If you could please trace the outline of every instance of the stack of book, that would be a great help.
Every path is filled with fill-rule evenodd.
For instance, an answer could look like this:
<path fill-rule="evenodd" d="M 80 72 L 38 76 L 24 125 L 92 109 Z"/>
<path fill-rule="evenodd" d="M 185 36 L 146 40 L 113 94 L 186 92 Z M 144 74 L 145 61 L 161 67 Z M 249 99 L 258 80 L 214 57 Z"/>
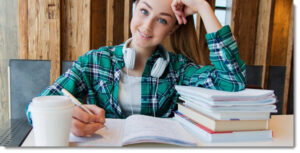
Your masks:
<path fill-rule="evenodd" d="M 199 87 L 181 86 L 175 86 L 175 88 L 180 95 L 180 99 L 184 102 L 178 104 L 178 109 L 175 113 L 174 119 L 178 121 L 190 132 L 195 136 L 202 140 L 210 142 L 224 142 L 247 141 L 263 141 L 272 140 L 272 130 L 269 130 L 268 123 L 271 113 L 277 112 L 275 103 L 277 101 L 273 90 L 255 89 L 247 89 L 237 92 L 229 92 L 203 88 Z"/>

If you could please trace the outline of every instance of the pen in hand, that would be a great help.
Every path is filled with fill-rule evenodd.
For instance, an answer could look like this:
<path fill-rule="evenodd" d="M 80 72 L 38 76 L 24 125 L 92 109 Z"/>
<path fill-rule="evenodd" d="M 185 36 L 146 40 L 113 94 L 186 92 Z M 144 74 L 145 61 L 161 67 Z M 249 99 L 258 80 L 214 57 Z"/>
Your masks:
<path fill-rule="evenodd" d="M 63 89 L 61 90 L 64 95 L 70 98 L 73 103 L 77 106 L 78 106 L 88 113 L 88 114 L 93 115 L 94 115 L 92 112 L 83 105 L 80 103 L 82 102 L 80 102 L 69 92 L 65 89 Z M 107 129 L 109 128 L 105 125 L 103 126 Z"/>

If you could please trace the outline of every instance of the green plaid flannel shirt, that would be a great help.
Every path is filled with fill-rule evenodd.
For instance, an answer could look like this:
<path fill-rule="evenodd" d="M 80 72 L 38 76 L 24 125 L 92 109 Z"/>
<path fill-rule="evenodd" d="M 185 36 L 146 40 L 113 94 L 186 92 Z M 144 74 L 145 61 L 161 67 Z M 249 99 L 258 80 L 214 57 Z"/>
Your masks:
<path fill-rule="evenodd" d="M 159 49 L 155 51 L 153 55 L 148 59 L 141 80 L 141 114 L 149 115 L 153 115 L 153 104 L 155 108 L 156 116 L 167 117 L 175 107 L 179 96 L 174 87 L 175 85 L 199 86 L 213 89 L 229 91 L 238 91 L 245 88 L 245 83 L 246 65 L 239 57 L 237 45 L 229 26 L 225 26 L 221 29 L 214 33 L 205 34 L 210 52 L 210 59 L 213 65 L 204 66 L 200 66 L 193 63 L 183 55 L 170 53 L 170 62 L 164 73 L 159 79 L 151 77 L 151 69 L 157 58 L 161 56 Z M 62 95 L 61 89 L 64 88 L 69 91 L 83 103 L 94 104 L 106 110 L 106 118 L 126 118 L 121 109 L 118 103 L 119 83 L 121 70 L 125 66 L 122 51 L 124 44 L 116 46 L 103 47 L 97 50 L 92 50 L 77 59 L 79 60 L 74 62 L 72 68 L 70 69 L 57 79 L 54 84 L 43 91 L 40 96 L 51 95 Z M 30 113 L 26 109 L 27 116 L 30 122 Z M 158 80 L 157 96 L 155 96 L 155 91 Z M 84 97 L 86 97 L 86 102 L 83 102 Z"/>

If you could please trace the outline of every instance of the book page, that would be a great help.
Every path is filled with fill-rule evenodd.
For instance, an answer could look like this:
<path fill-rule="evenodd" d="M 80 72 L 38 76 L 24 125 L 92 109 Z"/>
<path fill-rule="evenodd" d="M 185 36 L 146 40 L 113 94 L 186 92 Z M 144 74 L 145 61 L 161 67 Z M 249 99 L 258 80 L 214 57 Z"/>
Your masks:
<path fill-rule="evenodd" d="M 122 146 L 122 140 L 124 125 L 124 121 L 126 120 L 118 119 L 106 119 L 106 123 L 104 124 L 108 127 L 106 128 L 104 127 L 97 131 L 92 135 L 84 137 L 79 137 L 72 134 L 70 134 L 69 142 L 70 141 L 75 146 Z"/>
<path fill-rule="evenodd" d="M 124 127 L 123 141 L 123 145 L 138 143 L 146 142 L 165 143 L 186 146 L 192 146 L 196 145 L 196 142 L 194 138 L 177 122 L 173 120 L 165 118 L 157 118 L 149 116 L 141 115 L 132 115 L 126 119 Z"/>

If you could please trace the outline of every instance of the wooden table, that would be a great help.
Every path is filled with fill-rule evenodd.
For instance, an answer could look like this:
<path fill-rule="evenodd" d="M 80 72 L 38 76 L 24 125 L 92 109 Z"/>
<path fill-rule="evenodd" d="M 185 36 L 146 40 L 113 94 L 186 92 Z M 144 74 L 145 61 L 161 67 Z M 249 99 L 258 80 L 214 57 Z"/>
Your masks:
<path fill-rule="evenodd" d="M 258 141 L 260 142 L 243 142 L 217 143 L 213 143 L 203 142 L 199 140 L 196 144 L 200 147 L 293 147 L 294 145 L 294 115 L 272 115 L 271 119 L 269 121 L 269 128 L 274 131 L 273 132 L 273 140 L 268 142 Z M 143 144 L 128 145 L 131 147 L 170 147 L 170 145 L 166 144 L 161 144 L 141 143 Z M 32 130 L 22 145 L 22 147 L 33 147 L 34 145 L 34 140 L 33 133 Z M 86 146 L 88 145 L 83 145 L 79 143 L 70 143 L 70 146 Z"/>

